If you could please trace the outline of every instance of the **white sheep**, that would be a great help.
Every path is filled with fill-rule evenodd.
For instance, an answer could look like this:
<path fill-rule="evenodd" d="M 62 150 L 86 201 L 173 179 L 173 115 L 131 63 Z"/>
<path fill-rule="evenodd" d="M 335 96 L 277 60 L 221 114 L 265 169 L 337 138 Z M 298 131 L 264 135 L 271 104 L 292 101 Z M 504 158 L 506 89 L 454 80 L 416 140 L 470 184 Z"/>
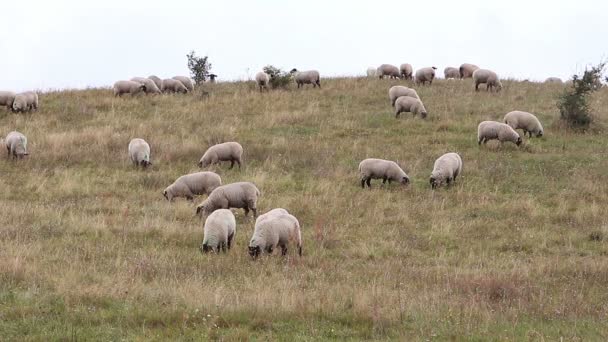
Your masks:
<path fill-rule="evenodd" d="M 479 84 L 486 84 L 486 91 L 493 90 L 500 91 L 502 88 L 502 84 L 498 77 L 496 73 L 490 70 L 486 69 L 478 69 L 473 72 L 473 77 L 475 85 L 475 91 L 478 91 Z"/>
<path fill-rule="evenodd" d="M 460 72 L 458 68 L 452 67 L 446 67 L 444 70 L 444 78 L 447 79 L 460 79 Z"/>
<path fill-rule="evenodd" d="M 302 87 L 306 84 L 312 84 L 313 88 L 317 86 L 321 89 L 320 78 L 320 73 L 316 70 L 303 71 L 301 72 L 295 68 L 290 71 L 290 73 L 294 74 L 294 78 L 296 82 L 298 88 Z"/>
<path fill-rule="evenodd" d="M 159 94 L 161 93 L 160 88 L 158 88 L 156 84 L 152 79 L 140 77 L 132 77 L 130 81 L 138 82 L 139 83 L 145 85 L 145 89 L 144 90 L 145 94 Z"/>
<path fill-rule="evenodd" d="M 267 90 L 269 89 L 270 80 L 270 76 L 266 73 L 262 71 L 263 72 L 258 72 L 255 76 L 255 80 L 257 84 L 261 93 L 263 89 Z"/>
<path fill-rule="evenodd" d="M 128 146 L 128 150 L 129 156 L 131 160 L 135 166 L 141 166 L 145 168 L 152 164 L 150 160 L 150 147 L 148 143 L 143 139 L 139 138 L 135 138 L 130 141 Z"/>
<path fill-rule="evenodd" d="M 366 73 L 368 78 L 369 77 L 375 77 L 376 75 L 376 68 L 372 67 L 368 67 Z"/>
<path fill-rule="evenodd" d="M 482 121 L 478 126 L 478 144 L 485 143 L 490 140 L 498 140 L 502 143 L 508 141 L 515 143 L 518 147 L 522 142 L 522 138 L 513 128 L 506 124 L 500 122 L 492 121 Z"/>
<path fill-rule="evenodd" d="M 22 112 L 36 110 L 38 109 L 38 94 L 32 91 L 27 91 L 22 93 L 16 94 L 13 102 L 12 107 L 13 112 Z"/>
<path fill-rule="evenodd" d="M 377 76 L 381 79 L 383 79 L 385 75 L 387 77 L 396 79 L 400 77 L 400 73 L 399 68 L 393 65 L 387 64 L 382 64 L 377 68 L 376 72 L 376 76 Z"/>
<path fill-rule="evenodd" d="M 9 158 L 11 157 L 21 159 L 25 156 L 30 155 L 27 151 L 27 139 L 25 135 L 21 133 L 16 131 L 12 131 L 7 135 L 3 141 L 7 149 L 7 153 Z"/>
<path fill-rule="evenodd" d="M 113 88 L 114 92 L 114 96 L 121 96 L 124 94 L 130 94 L 133 96 L 141 92 L 146 92 L 146 86 L 138 82 L 121 80 L 114 83 Z"/>
<path fill-rule="evenodd" d="M 203 253 L 207 253 L 210 251 L 219 253 L 220 249 L 225 253 L 226 249 L 230 249 L 236 233 L 236 222 L 234 214 L 228 209 L 218 209 L 209 215 L 206 220 L 204 226 L 204 237 L 200 248 Z"/>
<path fill-rule="evenodd" d="M 420 99 L 417 93 L 414 89 L 403 86 L 400 86 L 396 85 L 398 86 L 393 86 L 390 88 L 388 93 L 390 102 L 391 102 L 391 106 L 394 106 L 397 99 L 398 98 L 402 96 L 408 96 L 413 98 Z"/>
<path fill-rule="evenodd" d="M 221 185 L 221 177 L 213 172 L 206 171 L 202 172 L 197 172 L 181 176 L 170 185 L 163 191 L 163 196 L 170 202 L 175 198 L 180 197 L 184 197 L 191 201 L 193 200 L 195 195 L 210 194 L 213 190 Z"/>
<path fill-rule="evenodd" d="M 218 209 L 241 208 L 245 210 L 245 216 L 247 216 L 250 210 L 253 211 L 254 218 L 257 217 L 257 199 L 261 194 L 257 187 L 253 183 L 247 182 L 238 182 L 216 187 L 211 193 L 207 199 L 197 206 L 196 211 L 197 214 L 207 215 Z"/>
<path fill-rule="evenodd" d="M 231 161 L 230 169 L 232 169 L 235 162 L 238 164 L 240 170 L 242 161 L 243 147 L 237 142 L 224 142 L 226 143 L 217 144 L 209 147 L 201 158 L 198 164 L 200 168 L 204 168 L 210 165 L 216 164 L 223 161 Z"/>
<path fill-rule="evenodd" d="M 416 70 L 415 81 L 415 83 L 425 85 L 427 81 L 430 85 L 431 84 L 435 77 L 435 73 L 436 67 L 432 66 L 433 67 L 428 67 Z"/>
<path fill-rule="evenodd" d="M 527 132 L 531 138 L 533 133 L 537 137 L 543 137 L 544 131 L 542 125 L 536 116 L 530 113 L 522 111 L 511 111 L 504 116 L 504 122 L 515 130 L 522 129 L 524 133 L 524 138 Z"/>
<path fill-rule="evenodd" d="M 456 153 L 451 152 L 445 154 L 440 157 L 435 161 L 433 170 L 431 174 L 430 179 L 431 188 L 434 189 L 440 186 L 444 183 L 449 186 L 450 184 L 456 181 L 457 176 L 461 174 L 463 165 L 461 157 Z"/>
<path fill-rule="evenodd" d="M 185 94 L 188 93 L 188 89 L 181 81 L 173 79 L 165 79 L 163 80 L 162 81 L 162 86 L 161 91 L 164 93 L 181 93 Z"/>
<path fill-rule="evenodd" d="M 369 158 L 360 162 L 359 166 L 359 170 L 361 182 L 361 187 L 365 189 L 365 183 L 371 189 L 371 179 L 383 179 L 383 185 L 388 181 L 389 185 L 393 181 L 398 182 L 404 185 L 409 184 L 410 180 L 408 176 L 396 162 L 382 159 Z"/>
<path fill-rule="evenodd" d="M 5 106 L 10 110 L 12 109 L 13 103 L 16 95 L 17 94 L 11 91 L 0 91 L 0 104 L 1 106 Z"/>
<path fill-rule="evenodd" d="M 461 78 L 463 79 L 468 78 L 472 78 L 473 72 L 479 68 L 478 66 L 473 64 L 467 63 L 463 63 L 459 68 L 460 79 Z"/>
<path fill-rule="evenodd" d="M 395 109 L 395 117 L 398 118 L 401 112 L 410 112 L 414 115 L 420 114 L 423 119 L 427 117 L 427 112 L 423 104 L 420 99 L 415 98 L 408 96 L 402 96 L 397 98 L 394 105 Z"/>
<path fill-rule="evenodd" d="M 154 82 L 158 89 L 162 91 L 162 78 L 161 80 L 158 76 L 152 75 L 147 78 L 151 80 Z"/>
<path fill-rule="evenodd" d="M 297 247 L 299 256 L 302 256 L 302 248 L 301 227 L 296 217 L 287 213 L 277 213 L 260 220 L 256 221 L 254 232 L 249 244 L 249 254 L 254 260 L 264 251 L 269 254 L 272 254 L 273 250 L 280 246 L 281 253 L 284 257 L 287 253 L 289 241 L 294 241 Z"/>
<path fill-rule="evenodd" d="M 187 89 L 190 92 L 192 92 L 194 88 L 194 84 L 192 80 L 188 77 L 184 76 L 173 76 L 172 79 L 180 81 Z"/>
<path fill-rule="evenodd" d="M 400 71 L 400 76 L 404 79 L 411 80 L 413 77 L 413 68 L 411 64 L 405 63 L 403 64 L 401 64 L 399 69 Z"/>

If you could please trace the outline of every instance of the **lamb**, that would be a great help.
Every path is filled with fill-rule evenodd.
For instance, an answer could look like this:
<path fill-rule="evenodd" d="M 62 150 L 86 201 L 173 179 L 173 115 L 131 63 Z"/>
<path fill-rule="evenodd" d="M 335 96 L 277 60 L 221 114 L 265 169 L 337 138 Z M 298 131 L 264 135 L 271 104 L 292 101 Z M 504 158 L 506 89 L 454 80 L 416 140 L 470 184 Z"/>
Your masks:
<path fill-rule="evenodd" d="M 148 143 L 143 139 L 139 138 L 135 138 L 130 141 L 128 146 L 128 150 L 129 154 L 131 160 L 135 166 L 142 166 L 142 168 L 146 168 L 152 164 L 150 160 L 150 147 Z"/>
<path fill-rule="evenodd" d="M 453 182 L 455 182 L 458 175 L 462 174 L 462 167 L 463 165 L 461 157 L 456 153 L 451 152 L 445 154 L 440 157 L 435 161 L 433 170 L 431 174 L 430 179 L 431 188 L 434 189 L 440 186 L 444 183 L 448 186 Z"/>
<path fill-rule="evenodd" d="M 117 81 L 113 86 L 114 96 L 121 96 L 124 94 L 130 94 L 133 96 L 143 91 L 144 93 L 146 90 L 146 86 L 140 83 L 132 81 Z"/>
<path fill-rule="evenodd" d="M 366 73 L 368 77 L 375 77 L 376 75 L 376 68 L 372 67 L 371 67 L 367 68 L 367 69 Z"/>
<path fill-rule="evenodd" d="M 435 77 L 435 71 L 437 68 L 433 66 L 434 67 L 428 67 L 416 70 L 415 80 L 416 84 L 420 84 L 424 85 L 427 81 L 430 85 Z"/>
<path fill-rule="evenodd" d="M 480 68 L 476 65 L 468 63 L 463 63 L 459 68 L 460 79 L 461 78 L 463 79 L 468 78 L 472 78 L 473 72 Z"/>
<path fill-rule="evenodd" d="M 257 84 L 259 87 L 261 93 L 263 89 L 268 90 L 270 80 L 270 76 L 266 73 L 262 71 L 263 72 L 258 72 L 255 76 L 255 80 Z"/>
<path fill-rule="evenodd" d="M 185 94 L 189 92 L 187 88 L 181 81 L 173 79 L 166 79 L 162 80 L 162 86 L 161 91 L 164 93 L 181 93 Z"/>
<path fill-rule="evenodd" d="M 294 76 L 298 89 L 305 84 L 312 84 L 313 88 L 317 86 L 321 89 L 320 79 L 320 75 L 318 71 L 314 70 L 304 71 L 300 72 L 295 68 L 289 72 L 294 74 Z"/>
<path fill-rule="evenodd" d="M 391 103 L 391 106 L 394 106 L 396 101 L 398 97 L 404 96 L 408 96 L 413 98 L 420 99 L 417 93 L 414 89 L 403 86 L 392 86 L 389 90 L 388 95 L 389 93 L 389 99 Z"/>
<path fill-rule="evenodd" d="M 7 109 L 12 110 L 13 103 L 16 95 L 14 92 L 8 91 L 0 91 L 0 105 L 5 107 L 6 105 Z"/>
<path fill-rule="evenodd" d="M 135 77 L 130 80 L 131 81 L 137 82 L 146 86 L 144 90 L 145 94 L 159 94 L 161 93 L 160 88 L 157 87 L 156 83 L 152 80 L 148 78 L 139 77 Z"/>
<path fill-rule="evenodd" d="M 444 70 L 444 78 L 447 79 L 460 79 L 460 70 L 454 67 L 446 67 Z"/>
<path fill-rule="evenodd" d="M 550 77 L 545 80 L 545 83 L 557 83 L 562 84 L 563 82 L 560 78 L 556 77 Z"/>
<path fill-rule="evenodd" d="M 155 83 L 155 84 L 159 90 L 162 90 L 162 79 L 154 75 L 152 75 L 147 78 L 151 80 Z"/>
<path fill-rule="evenodd" d="M 6 137 L 3 141 L 7 149 L 7 157 L 11 157 L 12 154 L 13 159 L 21 159 L 25 156 L 30 155 L 27 151 L 27 139 L 25 135 L 21 133 L 16 131 L 11 131 Z"/>
<path fill-rule="evenodd" d="M 361 187 L 365 189 L 365 183 L 371 189 L 371 179 L 383 179 L 383 184 L 385 184 L 388 179 L 389 185 L 393 180 L 407 186 L 410 180 L 407 174 L 400 168 L 398 164 L 393 161 L 372 158 L 368 158 L 360 162 L 359 166 L 359 170 L 361 181 Z"/>
<path fill-rule="evenodd" d="M 251 209 L 253 212 L 254 218 L 257 217 L 257 202 L 258 198 L 261 194 L 257 187 L 252 182 L 238 182 L 216 187 L 211 193 L 208 198 L 198 205 L 196 209 L 196 214 L 208 215 L 218 209 L 241 208 L 245 210 L 245 215 L 246 217 Z"/>
<path fill-rule="evenodd" d="M 254 260 L 264 251 L 270 255 L 276 247 L 280 247 L 282 256 L 287 255 L 288 245 L 290 240 L 295 241 L 298 249 L 298 255 L 302 257 L 302 248 L 301 227 L 296 217 L 287 213 L 276 213 L 264 219 L 256 221 L 253 235 L 249 244 L 249 254 Z"/>
<path fill-rule="evenodd" d="M 194 195 L 210 194 L 213 190 L 221 185 L 221 180 L 220 176 L 213 172 L 197 172 L 181 176 L 170 185 L 163 191 L 163 196 L 170 202 L 175 198 L 180 197 L 184 197 L 191 201 L 194 199 Z"/>
<path fill-rule="evenodd" d="M 13 102 L 12 107 L 13 112 L 22 112 L 36 110 L 38 109 L 38 96 L 36 92 L 30 91 L 25 91 L 27 92 L 20 93 L 16 95 Z"/>
<path fill-rule="evenodd" d="M 405 63 L 403 64 L 401 64 L 399 70 L 400 70 L 400 74 L 403 79 L 411 80 L 413 75 L 413 69 L 411 64 Z"/>
<path fill-rule="evenodd" d="M 190 78 L 185 76 L 175 76 L 171 78 L 178 81 L 179 81 L 186 87 L 189 92 L 192 92 L 194 88 L 194 84 Z"/>
<path fill-rule="evenodd" d="M 504 122 L 515 130 L 519 129 L 523 129 L 525 138 L 527 132 L 531 138 L 533 133 L 537 137 L 543 137 L 544 131 L 542 125 L 536 116 L 530 113 L 522 111 L 511 111 L 504 116 Z"/>
<path fill-rule="evenodd" d="M 217 144 L 209 147 L 201 158 L 198 164 L 200 168 L 204 168 L 210 165 L 216 164 L 222 161 L 231 161 L 230 169 L 232 169 L 235 161 L 241 169 L 243 148 L 238 142 L 224 142 L 226 143 Z"/>
<path fill-rule="evenodd" d="M 383 79 L 385 75 L 386 76 L 390 78 L 394 78 L 396 79 L 400 77 L 400 73 L 399 68 L 393 65 L 387 64 L 383 64 L 378 67 L 376 71 L 376 75 L 381 79 Z"/>
<path fill-rule="evenodd" d="M 485 143 L 490 140 L 498 140 L 502 143 L 508 141 L 515 143 L 518 147 L 522 143 L 522 139 L 518 133 L 512 128 L 508 125 L 500 122 L 490 121 L 482 121 L 478 126 L 478 144 Z"/>
<path fill-rule="evenodd" d="M 427 112 L 423 104 L 420 99 L 415 98 L 408 96 L 401 96 L 396 99 L 394 106 L 395 108 L 395 117 L 398 118 L 401 112 L 410 112 L 414 115 L 420 114 L 423 119 L 427 117 Z"/>
<path fill-rule="evenodd" d="M 200 248 L 203 253 L 207 253 L 210 251 L 219 253 L 220 249 L 226 254 L 226 248 L 230 250 L 236 231 L 236 222 L 234 214 L 228 209 L 218 209 L 209 215 L 206 220 L 204 226 L 204 238 Z"/>
<path fill-rule="evenodd" d="M 473 72 L 473 77 L 475 84 L 475 91 L 478 91 L 479 84 L 486 84 L 486 90 L 488 91 L 496 87 L 495 91 L 500 91 L 502 88 L 502 84 L 498 77 L 496 73 L 490 70 L 484 69 L 478 69 Z"/>

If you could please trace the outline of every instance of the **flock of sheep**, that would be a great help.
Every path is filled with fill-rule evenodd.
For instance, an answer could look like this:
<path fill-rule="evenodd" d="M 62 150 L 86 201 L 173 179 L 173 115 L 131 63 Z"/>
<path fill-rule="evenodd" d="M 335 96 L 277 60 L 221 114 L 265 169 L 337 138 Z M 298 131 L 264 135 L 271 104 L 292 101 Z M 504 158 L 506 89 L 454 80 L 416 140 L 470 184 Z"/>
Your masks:
<path fill-rule="evenodd" d="M 236 220 L 230 208 L 243 208 L 247 217 L 250 210 L 256 219 L 254 231 L 249 243 L 249 255 L 255 259 L 263 252 L 270 253 L 279 246 L 284 256 L 290 242 L 296 244 L 298 255 L 302 256 L 302 241 L 299 221 L 285 209 L 277 208 L 259 216 L 257 214 L 257 201 L 262 192 L 251 182 L 239 182 L 223 185 L 220 175 L 209 171 L 202 171 L 181 176 L 163 191 L 163 196 L 170 202 L 180 197 L 193 201 L 195 195 L 208 195 L 206 199 L 196 207 L 196 213 L 207 217 L 204 224 L 204 239 L 200 248 L 202 252 L 230 250 L 236 231 Z M 544 133 L 542 125 L 535 115 L 521 111 L 512 111 L 505 115 L 504 122 L 484 121 L 478 125 L 478 144 L 493 140 L 514 143 L 519 146 L 523 141 L 517 130 L 522 128 L 524 135 L 541 137 Z M 187 93 L 195 89 L 191 78 L 180 76 L 162 80 L 154 75 L 147 78 L 135 77 L 128 81 L 117 81 L 113 87 L 114 95 L 132 94 Z M 382 179 L 384 183 L 397 182 L 407 186 L 411 179 L 395 161 L 369 158 L 360 162 L 358 167 L 361 187 L 371 187 L 371 179 Z M 429 180 L 432 189 L 454 183 L 462 172 L 463 164 L 460 154 L 449 152 L 439 157 L 435 162 Z M 400 68 L 384 63 L 379 68 L 368 68 L 368 77 L 415 79 L 417 85 L 431 84 L 435 76 L 435 67 L 421 68 L 414 75 L 411 64 L 402 64 Z M 408 112 L 425 118 L 429 115 L 415 89 L 402 86 L 393 86 L 388 91 L 389 99 L 397 118 L 401 112 Z M 226 142 L 209 147 L 198 162 L 200 169 L 222 162 L 230 162 L 230 168 L 242 165 L 243 148 L 238 142 Z M 485 83 L 488 90 L 501 91 L 502 85 L 496 73 L 470 64 L 462 64 L 459 69 L 449 67 L 444 70 L 445 78 L 474 78 L 476 91 L 479 84 Z M 38 109 L 38 95 L 33 92 L 16 93 L 1 91 L 0 104 L 16 112 Z M 151 165 L 151 146 L 142 138 L 134 138 L 128 144 L 128 154 L 134 165 L 145 168 Z M 0 145 L 6 146 L 9 158 L 20 159 L 27 155 L 27 137 L 22 133 L 13 131 L 0 141 Z M 291 72 L 298 88 L 306 84 L 321 87 L 319 71 L 313 70 L 300 72 L 293 68 Z M 254 78 L 261 91 L 269 88 L 270 76 L 260 71 Z M 558 79 L 551 78 L 547 82 L 562 82 Z"/>

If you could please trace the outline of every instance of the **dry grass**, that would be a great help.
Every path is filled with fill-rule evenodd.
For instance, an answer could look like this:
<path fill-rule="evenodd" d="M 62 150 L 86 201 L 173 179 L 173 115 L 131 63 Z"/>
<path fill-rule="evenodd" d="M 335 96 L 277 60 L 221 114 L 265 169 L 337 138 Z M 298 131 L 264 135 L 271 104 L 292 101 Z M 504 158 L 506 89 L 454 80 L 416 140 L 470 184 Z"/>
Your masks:
<path fill-rule="evenodd" d="M 33 114 L 1 113 L 2 135 L 15 128 L 29 136 L 30 159 L 17 162 L 0 159 L 0 185 L 4 190 L 0 206 L 0 330 L 5 339 L 126 339 L 317 340 L 321 339 L 586 340 L 608 340 L 608 258 L 608 221 L 604 212 L 608 197 L 604 128 L 608 115 L 608 94 L 605 89 L 593 99 L 599 122 L 591 134 L 574 134 L 560 126 L 554 98 L 562 86 L 509 81 L 501 94 L 473 93 L 471 81 L 439 81 L 417 90 L 430 114 L 426 121 L 403 114 L 399 121 L 392 117 L 386 90 L 397 81 L 358 79 L 336 79 L 323 81 L 324 88 L 258 93 L 253 83 L 216 84 L 205 89 L 211 96 L 168 96 L 113 99 L 109 90 L 70 91 L 41 94 L 41 110 Z M 201 255 L 202 223 L 194 215 L 194 204 L 181 200 L 169 205 L 160 192 L 178 176 L 196 170 L 198 160 L 209 144 L 236 139 L 245 147 L 245 166 L 241 171 L 215 167 L 225 183 L 244 180 L 255 182 L 264 194 L 258 204 L 261 211 L 284 206 L 302 222 L 305 257 L 297 259 L 292 248 L 287 259 L 274 256 L 251 262 L 245 250 L 254 225 L 238 210 L 236 245 L 227 255 Z M 517 109 L 537 113 L 545 125 L 546 137 L 527 141 L 523 147 L 492 144 L 479 148 L 476 143 L 476 123 L 488 119 L 500 120 L 506 112 Z M 414 182 L 407 190 L 374 182 L 370 191 L 359 188 L 356 165 L 367 156 L 400 161 Z M 459 151 L 465 163 L 463 176 L 453 188 L 431 191 L 427 181 L 435 158 L 448 151 Z M 154 166 L 146 171 L 135 170 L 127 159 L 126 146 L 132 137 L 143 137 L 151 144 Z"/>

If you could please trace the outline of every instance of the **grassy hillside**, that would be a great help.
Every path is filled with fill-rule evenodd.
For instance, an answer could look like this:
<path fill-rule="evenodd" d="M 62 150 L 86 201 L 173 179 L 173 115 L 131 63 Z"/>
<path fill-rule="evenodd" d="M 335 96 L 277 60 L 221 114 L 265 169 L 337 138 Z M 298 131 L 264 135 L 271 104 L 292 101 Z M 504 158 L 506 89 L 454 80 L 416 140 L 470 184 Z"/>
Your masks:
<path fill-rule="evenodd" d="M 267 340 L 415 340 L 419 339 L 608 340 L 608 220 L 606 216 L 608 185 L 605 127 L 608 116 L 608 93 L 605 88 L 593 97 L 592 105 L 598 114 L 598 124 L 591 134 L 575 134 L 560 126 L 554 99 L 563 86 L 507 81 L 501 94 L 474 93 L 471 81 L 437 81 L 431 86 L 417 89 L 430 115 L 426 121 L 405 114 L 395 120 L 386 94 L 389 87 L 402 81 L 359 79 L 331 79 L 323 82 L 323 88 L 259 93 L 253 83 L 221 83 L 204 87 L 211 95 L 114 98 L 109 90 L 66 91 L 41 94 L 41 110 L 32 114 L 16 114 L 0 111 L 1 136 L 16 128 L 28 136 L 30 157 L 22 161 L 0 160 L 0 329 L 3 339 L 156 340 L 178 339 Z M 244 169 L 213 168 L 225 182 L 252 181 L 261 189 L 260 212 L 282 206 L 297 216 L 303 227 L 304 257 L 298 258 L 293 247 L 288 258 L 273 255 L 253 262 L 247 254 L 247 244 L 253 231 L 253 220 L 237 210 L 236 246 L 226 255 L 203 255 L 197 250 L 202 240 L 202 221 L 194 215 L 194 204 L 181 199 L 169 205 L 160 192 L 178 176 L 197 170 L 198 160 L 209 144 L 237 140 L 246 148 Z M 513 144 L 477 146 L 476 125 L 486 119 L 500 120 L 506 112 L 517 109 L 537 113 L 545 127 L 545 138 L 526 140 L 520 149 Z M 372 181 L 372 190 L 360 189 L 357 164 L 367 156 L 399 161 L 413 181 L 409 188 Z M 464 173 L 453 188 L 431 191 L 428 180 L 435 158 L 450 150 L 462 154 Z M 146 139 L 152 147 L 153 168 L 143 171 L 135 169 L 127 158 L 127 144 L 134 136 Z"/>

